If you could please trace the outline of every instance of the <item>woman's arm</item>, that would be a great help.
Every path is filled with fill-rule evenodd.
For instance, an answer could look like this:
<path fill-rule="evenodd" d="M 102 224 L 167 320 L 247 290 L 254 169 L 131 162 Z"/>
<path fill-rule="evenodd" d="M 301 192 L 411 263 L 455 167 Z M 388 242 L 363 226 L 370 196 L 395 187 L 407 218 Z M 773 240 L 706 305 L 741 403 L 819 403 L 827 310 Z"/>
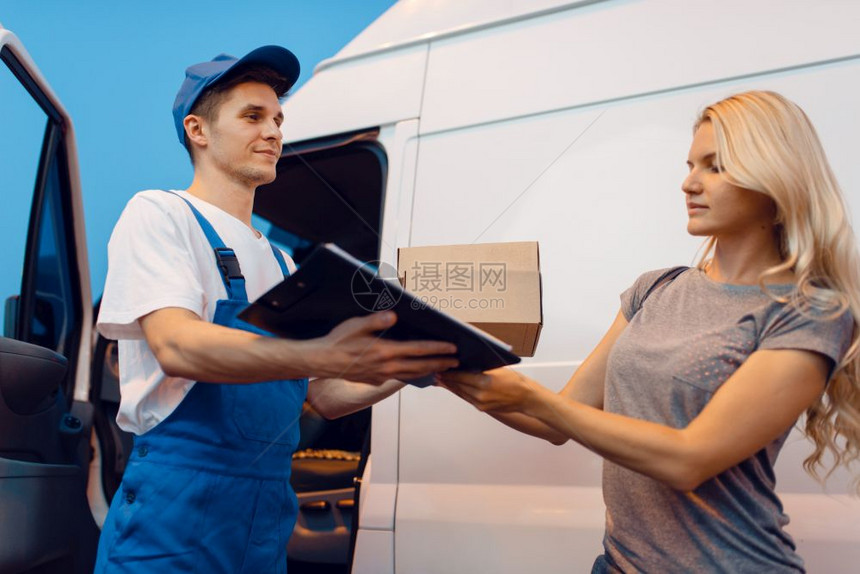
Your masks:
<path fill-rule="evenodd" d="M 534 417 L 520 412 L 500 412 L 486 411 L 489 415 L 506 425 L 520 432 L 540 438 L 557 445 L 565 444 L 569 440 L 568 436 L 549 425 Z M 446 388 L 463 399 L 474 404 L 468 392 L 461 389 L 461 384 L 446 385 L 444 380 L 452 380 L 446 375 L 442 377 L 437 375 L 437 385 Z M 521 373 L 508 369 L 500 369 L 496 371 L 487 372 L 494 376 L 525 377 Z"/>
<path fill-rule="evenodd" d="M 608 356 L 618 337 L 629 324 L 620 310 L 613 323 L 598 344 L 576 371 L 558 395 L 601 410 L 603 405 L 604 385 Z M 490 415 L 515 430 L 541 438 L 557 445 L 566 444 L 570 436 L 539 419 L 521 412 L 501 412 L 487 411 Z M 521 384 L 528 384 L 525 376 L 515 370 L 507 369 L 500 369 L 491 372 L 496 376 L 517 378 Z M 443 378 L 439 384 L 468 401 L 469 397 L 461 391 L 459 385 L 446 385 Z"/>
<path fill-rule="evenodd" d="M 607 459 L 684 491 L 692 490 L 706 480 L 750 457 L 782 434 L 821 395 L 829 368 L 828 359 L 814 352 L 795 350 L 762 350 L 756 352 L 722 385 L 702 411 L 685 429 L 678 429 L 603 411 L 594 407 L 551 392 L 530 379 L 452 373 L 445 375 L 446 384 L 459 386 L 459 391 L 482 411 L 518 411 L 535 418 Z"/>

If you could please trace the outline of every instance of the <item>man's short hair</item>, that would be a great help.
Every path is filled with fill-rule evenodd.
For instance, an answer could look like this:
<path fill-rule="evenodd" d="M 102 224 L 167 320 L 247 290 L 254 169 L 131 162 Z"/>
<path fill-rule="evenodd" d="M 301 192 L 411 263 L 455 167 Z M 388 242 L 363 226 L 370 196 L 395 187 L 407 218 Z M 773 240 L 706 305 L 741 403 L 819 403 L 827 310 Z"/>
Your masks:
<path fill-rule="evenodd" d="M 195 102 L 190 113 L 202 117 L 208 122 L 214 122 L 218 115 L 220 107 L 229 91 L 239 84 L 251 82 L 261 83 L 270 86 L 275 92 L 279 100 L 285 96 L 290 85 L 287 79 L 270 68 L 263 66 L 246 66 L 238 70 L 230 73 L 223 79 L 206 89 Z M 184 144 L 193 165 L 194 161 L 191 145 L 186 133 L 184 140 Z"/>

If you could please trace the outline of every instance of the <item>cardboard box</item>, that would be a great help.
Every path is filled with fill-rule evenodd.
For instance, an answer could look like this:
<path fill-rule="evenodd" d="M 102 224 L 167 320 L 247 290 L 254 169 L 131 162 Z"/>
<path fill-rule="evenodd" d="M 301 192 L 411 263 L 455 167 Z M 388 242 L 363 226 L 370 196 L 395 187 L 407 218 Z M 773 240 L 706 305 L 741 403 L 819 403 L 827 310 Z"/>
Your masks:
<path fill-rule="evenodd" d="M 399 248 L 398 253 L 398 277 L 402 286 L 426 303 L 474 326 L 513 346 L 513 353 L 527 358 L 534 355 L 542 326 L 542 298 L 538 242 L 503 243 L 414 247 Z"/>

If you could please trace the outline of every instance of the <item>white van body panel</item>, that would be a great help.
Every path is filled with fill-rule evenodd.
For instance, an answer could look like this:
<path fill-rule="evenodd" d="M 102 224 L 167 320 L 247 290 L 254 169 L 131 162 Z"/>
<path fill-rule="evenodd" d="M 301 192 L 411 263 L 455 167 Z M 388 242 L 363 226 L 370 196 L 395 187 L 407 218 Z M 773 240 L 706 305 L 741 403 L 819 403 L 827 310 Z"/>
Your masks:
<path fill-rule="evenodd" d="M 364 485 L 360 492 L 362 513 L 362 529 L 391 531 L 394 526 L 395 507 L 397 491 L 400 408 L 400 396 L 397 394 L 374 406 L 373 421 L 389 432 L 371 434 L 371 450 L 374 454 L 365 470 Z M 408 120 L 380 130 L 378 140 L 388 151 L 388 182 L 396 182 L 401 193 L 393 197 L 389 196 L 384 205 L 381 258 L 390 263 L 396 261 L 396 246 L 402 243 L 408 235 L 411 212 L 411 200 L 417 156 L 418 120 Z"/>
<path fill-rule="evenodd" d="M 603 528 L 603 508 L 599 488 L 483 484 L 473 485 L 451 484 L 432 485 L 418 484 L 402 484 L 398 505 L 398 525 L 395 531 L 396 572 L 429 573 L 496 573 L 533 572 L 537 573 L 588 572 L 594 557 L 601 553 L 600 537 L 593 534 Z M 452 524 L 452 517 L 469 517 L 467 524 Z"/>
<path fill-rule="evenodd" d="M 399 120 L 418 117 L 420 110 L 427 55 L 427 45 L 417 45 L 392 53 L 344 63 L 316 76 L 289 98 L 285 110 L 285 117 L 281 129 L 287 142 L 310 139 L 319 134 L 339 133 L 357 130 L 372 126 L 382 126 L 392 124 Z M 308 109 L 318 110 L 313 114 L 304 113 Z"/>
<path fill-rule="evenodd" d="M 700 241 L 685 234 L 686 215 L 680 189 L 695 116 L 704 105 L 744 89 L 773 89 L 800 103 L 815 124 L 853 213 L 860 211 L 860 164 L 856 162 L 860 115 L 855 112 L 860 85 L 860 3 L 835 0 L 820 3 L 656 0 L 567 3 L 405 1 L 398 3 L 334 58 L 318 66 L 316 74 L 285 106 L 287 141 L 329 136 L 377 125 L 389 162 L 381 259 L 395 265 L 397 246 L 535 240 L 541 245 L 544 325 L 537 354 L 518 367 L 553 390 L 560 390 L 611 323 L 619 307 L 619 294 L 647 269 L 694 263 Z M 442 390 L 408 388 L 374 408 L 371 463 L 365 471 L 354 572 L 440 573 L 475 572 L 586 572 L 601 549 L 604 511 L 600 490 L 600 458 L 572 443 L 558 448 L 509 429 Z M 788 528 L 811 572 L 850 572 L 860 559 L 860 500 L 849 495 L 851 474 L 839 469 L 823 489 L 801 470 L 811 445 L 796 431 L 789 439 L 777 464 L 778 488 L 792 522 Z M 406 69 L 417 85 L 397 87 L 410 101 L 397 108 L 387 82 Z M 354 69 L 375 80 L 355 94 Z M 341 106 L 339 122 L 332 119 L 332 106 Z M 424 67 L 417 61 L 424 48 Z"/>
<path fill-rule="evenodd" d="M 345 59 L 361 57 L 433 39 L 438 39 L 535 16 L 569 8 L 573 6 L 595 3 L 602 0 L 530 0 L 526 2 L 519 0 L 471 0 L 467 2 L 446 0 L 401 0 L 382 15 L 340 51 L 335 57 L 318 65 L 317 71 Z"/>
<path fill-rule="evenodd" d="M 857 3 L 842 1 L 828 2 L 811 9 L 809 4 L 797 2 L 725 0 L 719 1 L 653 0 L 634 2 L 604 2 L 432 42 L 421 122 L 421 134 L 574 106 L 592 105 L 645 94 L 657 94 L 677 89 L 849 57 L 857 53 Z"/>
<path fill-rule="evenodd" d="M 394 574 L 394 536 L 391 530 L 386 531 L 361 528 L 357 534 L 355 549 L 353 560 L 352 574 Z"/>

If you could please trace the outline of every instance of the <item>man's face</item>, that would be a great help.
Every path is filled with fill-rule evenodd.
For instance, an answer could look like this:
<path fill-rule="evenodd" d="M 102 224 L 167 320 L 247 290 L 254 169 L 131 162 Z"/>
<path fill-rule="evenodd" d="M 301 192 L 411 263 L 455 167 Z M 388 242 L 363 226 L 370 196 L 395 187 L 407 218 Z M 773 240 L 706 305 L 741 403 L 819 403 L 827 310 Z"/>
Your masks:
<path fill-rule="evenodd" d="M 207 157 L 217 169 L 242 184 L 254 187 L 275 181 L 276 165 L 281 153 L 282 139 L 280 128 L 283 118 L 279 101 L 273 89 L 264 83 L 248 82 L 237 85 L 227 92 L 215 114 L 214 120 L 208 124 L 207 147 L 199 152 Z"/>

